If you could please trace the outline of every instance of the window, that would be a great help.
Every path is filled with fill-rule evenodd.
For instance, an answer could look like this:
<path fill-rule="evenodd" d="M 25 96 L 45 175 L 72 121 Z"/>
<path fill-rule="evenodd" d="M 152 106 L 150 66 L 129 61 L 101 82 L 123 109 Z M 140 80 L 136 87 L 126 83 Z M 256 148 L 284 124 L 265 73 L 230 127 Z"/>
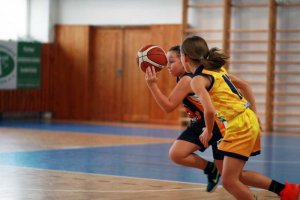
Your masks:
<path fill-rule="evenodd" d="M 3 1 L 1 2 L 0 11 L 0 40 L 8 40 L 10 39 L 15 40 L 26 37 L 27 33 L 27 28 L 28 22 L 27 17 L 28 7 L 28 1 L 26 0 L 11 0 L 7 1 Z"/>

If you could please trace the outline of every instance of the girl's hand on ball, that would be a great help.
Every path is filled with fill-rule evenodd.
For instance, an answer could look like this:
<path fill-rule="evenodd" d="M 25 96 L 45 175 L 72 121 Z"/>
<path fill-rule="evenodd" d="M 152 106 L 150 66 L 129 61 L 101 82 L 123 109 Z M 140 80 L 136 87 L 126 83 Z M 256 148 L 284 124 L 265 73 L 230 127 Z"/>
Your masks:
<path fill-rule="evenodd" d="M 157 74 L 155 70 L 155 67 L 153 66 L 148 67 L 146 69 L 145 76 L 145 80 L 148 86 L 152 86 L 152 85 L 156 84 L 158 79 L 156 74 Z"/>

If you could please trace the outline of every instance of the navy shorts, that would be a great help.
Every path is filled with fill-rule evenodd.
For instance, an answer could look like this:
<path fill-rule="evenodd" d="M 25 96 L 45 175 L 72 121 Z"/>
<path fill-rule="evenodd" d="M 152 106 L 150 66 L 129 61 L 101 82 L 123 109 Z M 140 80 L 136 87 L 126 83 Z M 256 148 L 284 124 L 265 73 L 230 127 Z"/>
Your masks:
<path fill-rule="evenodd" d="M 183 140 L 194 144 L 198 146 L 199 146 L 199 151 L 204 152 L 206 149 L 199 139 L 199 137 L 202 133 L 203 131 L 201 130 L 205 127 L 205 123 L 204 120 L 198 120 L 200 121 L 193 122 L 185 129 L 177 139 L 179 140 Z M 213 156 L 215 160 L 223 160 L 224 158 L 224 156 L 219 152 L 218 151 L 217 147 L 217 143 L 221 138 L 222 140 L 222 136 L 218 127 L 215 122 L 213 130 L 213 136 L 209 142 L 210 143 L 208 144 L 212 146 Z"/>

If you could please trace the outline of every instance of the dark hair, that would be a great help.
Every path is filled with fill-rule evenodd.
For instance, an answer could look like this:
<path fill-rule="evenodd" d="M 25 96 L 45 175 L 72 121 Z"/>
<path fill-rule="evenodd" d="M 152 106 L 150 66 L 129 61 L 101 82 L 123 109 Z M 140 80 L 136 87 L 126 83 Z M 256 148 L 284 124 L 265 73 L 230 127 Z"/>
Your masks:
<path fill-rule="evenodd" d="M 176 53 L 178 57 L 179 56 L 180 58 L 180 53 L 181 53 L 180 49 L 180 45 L 177 45 L 170 47 L 168 51 L 172 51 Z"/>
<path fill-rule="evenodd" d="M 220 68 L 225 64 L 226 64 L 226 59 L 230 58 L 226 55 L 220 52 L 220 50 L 216 47 L 209 49 L 207 44 L 205 40 L 199 36 L 190 36 L 185 39 L 182 43 L 181 48 L 181 53 L 182 53 L 188 56 L 194 63 L 198 63 L 203 65 L 205 69 L 214 70 L 216 70 Z"/>

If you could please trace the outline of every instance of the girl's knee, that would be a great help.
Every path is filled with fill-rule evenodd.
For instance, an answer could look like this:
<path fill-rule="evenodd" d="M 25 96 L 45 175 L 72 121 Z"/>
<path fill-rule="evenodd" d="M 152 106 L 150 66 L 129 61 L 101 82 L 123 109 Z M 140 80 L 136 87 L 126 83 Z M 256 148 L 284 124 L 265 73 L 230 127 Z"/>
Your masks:
<path fill-rule="evenodd" d="M 232 180 L 229 179 L 225 177 L 222 177 L 222 186 L 228 191 L 230 191 L 230 187 L 231 189 L 233 184 Z"/>
<path fill-rule="evenodd" d="M 224 187 L 227 191 L 227 188 L 229 185 L 228 181 L 225 181 L 227 180 L 222 177 L 222 183 L 223 189 Z"/>
<path fill-rule="evenodd" d="M 183 158 L 182 157 L 176 149 L 171 148 L 169 151 L 169 159 L 175 163 L 178 164 L 180 164 Z"/>

